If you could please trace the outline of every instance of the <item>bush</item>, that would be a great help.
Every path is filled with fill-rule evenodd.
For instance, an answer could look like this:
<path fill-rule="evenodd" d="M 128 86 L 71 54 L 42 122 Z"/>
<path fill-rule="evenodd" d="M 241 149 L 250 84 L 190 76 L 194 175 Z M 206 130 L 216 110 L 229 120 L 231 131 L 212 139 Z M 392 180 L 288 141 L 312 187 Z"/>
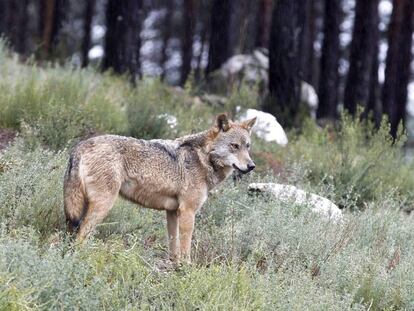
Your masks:
<path fill-rule="evenodd" d="M 127 110 L 129 135 L 138 138 L 146 139 L 161 138 L 166 138 L 174 136 L 173 130 L 168 126 L 167 121 L 163 115 L 165 115 L 165 107 L 172 103 L 173 98 L 166 88 L 159 80 L 150 80 L 146 81 L 142 81 L 129 99 Z"/>
<path fill-rule="evenodd" d="M 64 229 L 63 201 L 63 173 L 66 167 L 67 156 L 65 152 L 61 152 L 55 153 L 39 148 L 33 151 L 26 150 L 21 140 L 18 144 L 9 149 L 6 153 L 0 156 L 0 166 L 4 167 L 4 172 L 0 174 L 0 215 L 1 223 L 11 230 L 25 226 L 30 226 L 45 235 L 49 235 L 56 230 Z"/>
<path fill-rule="evenodd" d="M 295 173 L 300 174 L 300 178 L 317 188 L 341 207 L 364 209 L 369 201 L 380 201 L 390 196 L 402 199 L 404 208 L 411 209 L 413 202 L 412 190 L 414 186 L 413 163 L 405 158 L 402 148 L 405 139 L 403 135 L 394 144 L 390 136 L 385 120 L 378 131 L 374 130 L 372 125 L 357 120 L 353 120 L 344 114 L 339 129 L 330 128 L 320 129 L 311 121 L 307 122 L 300 134 L 291 140 L 287 148 L 276 151 L 278 155 L 287 167 L 295 167 L 301 169 Z"/>
<path fill-rule="evenodd" d="M 410 219 L 396 211 L 397 203 L 391 200 L 359 214 L 347 214 L 343 225 L 327 222 L 309 211 L 308 207 L 282 203 L 270 198 L 245 194 L 245 184 L 235 187 L 230 182 L 209 199 L 208 203 L 198 215 L 194 241 L 194 265 L 176 270 L 164 270 L 163 261 L 166 256 L 166 246 L 164 213 L 149 210 L 140 211 L 129 203 L 119 202 L 104 225 L 99 228 L 98 239 L 93 239 L 81 247 L 73 247 L 61 229 L 51 228 L 45 231 L 37 222 L 41 219 L 34 212 L 40 205 L 20 203 L 25 212 L 34 216 L 23 221 L 3 221 L 15 217 L 3 214 L 0 238 L 0 306 L 6 308 L 25 306 L 29 309 L 102 309 L 216 309 L 275 310 L 298 309 L 360 310 L 370 306 L 373 310 L 413 308 L 414 250 L 410 242 L 414 238 Z M 13 169 L 21 160 L 10 164 L 7 172 L 24 173 L 23 166 Z M 24 185 L 30 189 L 39 180 L 28 174 L 28 180 Z M 3 200 L 1 206 L 10 206 Z M 54 222 L 44 221 L 52 227 Z M 45 156 L 38 153 L 40 160 Z M 33 153 L 29 158 L 36 159 Z"/>
<path fill-rule="evenodd" d="M 30 130 L 28 132 L 29 136 L 37 138 L 40 142 L 58 150 L 66 145 L 70 139 L 84 136 L 89 133 L 101 132 L 126 133 L 126 116 L 122 109 L 125 105 L 124 95 L 131 92 L 130 87 L 121 79 L 95 73 L 91 70 L 72 69 L 68 67 L 54 67 L 48 64 L 43 68 L 29 64 L 21 65 L 15 60 L 9 58 L 0 41 L 0 111 L 0 127 L 7 127 L 22 130 L 22 120 Z"/>

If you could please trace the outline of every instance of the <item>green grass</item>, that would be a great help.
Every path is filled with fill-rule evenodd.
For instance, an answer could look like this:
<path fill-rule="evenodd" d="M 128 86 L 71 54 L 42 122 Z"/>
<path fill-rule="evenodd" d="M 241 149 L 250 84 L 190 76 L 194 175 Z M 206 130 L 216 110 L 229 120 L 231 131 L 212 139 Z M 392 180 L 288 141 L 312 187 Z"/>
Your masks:
<path fill-rule="evenodd" d="M 414 310 L 414 243 L 413 218 L 401 210 L 411 210 L 414 181 L 412 163 L 405 158 L 400 142 L 392 145 L 385 126 L 377 133 L 369 126 L 344 116 L 339 130 L 320 130 L 310 122 L 298 133 L 291 133 L 289 146 L 282 148 L 253 139 L 253 150 L 259 170 L 235 185 L 230 180 L 217 189 L 197 215 L 193 246 L 193 264 L 176 269 L 165 268 L 166 250 L 165 213 L 140 208 L 126 201 L 118 200 L 107 219 L 98 228 L 97 234 L 83 246 L 74 246 L 66 233 L 63 213 L 62 180 L 68 156 L 68 146 L 91 132 L 110 132 L 141 137 L 172 137 L 204 129 L 212 123 L 214 114 L 220 109 L 194 103 L 192 86 L 187 86 L 184 92 L 172 89 L 155 80 L 146 79 L 134 90 L 123 79 L 90 71 L 47 65 L 43 67 L 20 63 L 10 58 L 4 48 L 0 54 L 0 108 L 5 112 L 0 115 L 0 127 L 12 127 L 20 132 L 18 140 L 0 155 L 0 310 L 367 310 Z M 328 197 L 343 208 L 344 222 L 337 225 L 310 212 L 308 206 L 284 203 L 266 196 L 248 195 L 247 188 L 249 182 L 286 182 Z M 249 108 L 259 100 L 253 91 L 243 87 L 232 94 L 225 109 L 231 111 L 238 103 Z M 156 116 L 163 113 L 175 115 L 179 121 L 178 127 L 172 130 Z M 279 173 L 275 174 L 270 168 L 276 160 L 279 166 Z"/>
<path fill-rule="evenodd" d="M 414 308 L 414 256 L 412 218 L 399 211 L 400 202 L 394 198 L 370 203 L 364 212 L 346 212 L 343 226 L 328 222 L 311 213 L 306 206 L 294 206 L 260 196 L 250 196 L 246 191 L 248 182 L 266 180 L 278 180 L 273 176 L 252 175 L 235 187 L 230 181 L 213 194 L 197 216 L 193 248 L 193 265 L 177 271 L 162 269 L 163 261 L 167 256 L 164 213 L 142 209 L 120 199 L 99 229 L 96 238 L 88 242 L 86 246 L 74 249 L 64 231 L 62 193 L 62 178 L 67 156 L 66 151 L 55 153 L 40 148 L 30 151 L 20 142 L 5 153 L 0 162 L 5 171 L 0 176 L 0 289 L 0 309 L 127 309 L 146 309 L 261 310 L 287 309 L 344 310 L 364 308 L 370 305 L 372 310 L 409 309 Z"/>
<path fill-rule="evenodd" d="M 304 126 L 301 133 L 294 136 L 287 148 L 276 150 L 277 156 L 284 159 L 286 166 L 295 168 L 296 179 L 301 180 L 317 188 L 341 207 L 353 209 L 363 209 L 371 202 L 381 201 L 391 196 L 401 201 L 401 207 L 408 211 L 413 209 L 414 170 L 413 161 L 408 161 L 402 147 L 405 141 L 405 136 L 401 135 L 397 141 L 393 142 L 389 135 L 389 129 L 385 119 L 378 131 L 374 130 L 372 124 L 368 124 L 352 119 L 344 114 L 339 129 L 320 129 L 311 121 Z"/>

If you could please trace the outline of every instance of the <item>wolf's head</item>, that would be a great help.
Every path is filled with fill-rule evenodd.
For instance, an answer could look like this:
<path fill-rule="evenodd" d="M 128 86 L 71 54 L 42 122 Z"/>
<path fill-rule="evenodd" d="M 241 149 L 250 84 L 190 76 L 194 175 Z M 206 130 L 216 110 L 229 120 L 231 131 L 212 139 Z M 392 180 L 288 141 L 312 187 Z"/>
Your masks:
<path fill-rule="evenodd" d="M 244 121 L 239 123 L 231 121 L 226 114 L 221 114 L 216 117 L 216 123 L 213 129 L 214 137 L 211 141 L 210 161 L 217 167 L 224 168 L 232 168 L 242 173 L 247 173 L 251 171 L 255 168 L 255 164 L 252 160 L 249 153 L 251 143 L 250 138 L 252 128 L 256 122 L 256 118 Z"/>

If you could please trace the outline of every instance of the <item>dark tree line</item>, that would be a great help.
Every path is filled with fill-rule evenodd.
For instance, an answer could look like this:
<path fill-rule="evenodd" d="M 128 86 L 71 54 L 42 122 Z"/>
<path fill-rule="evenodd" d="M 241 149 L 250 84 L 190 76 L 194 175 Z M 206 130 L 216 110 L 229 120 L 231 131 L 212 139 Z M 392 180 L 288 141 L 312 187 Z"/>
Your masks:
<path fill-rule="evenodd" d="M 206 73 L 207 75 L 211 72 L 220 68 L 230 55 L 229 46 L 229 42 L 228 44 L 230 34 L 229 32 L 230 26 L 231 0 L 213 0 L 211 9 L 210 26 L 209 55 L 208 53 L 208 64 L 206 68 Z"/>
<path fill-rule="evenodd" d="M 340 54 L 340 46 L 339 39 L 341 18 L 341 0 L 330 0 L 325 1 L 324 16 L 324 35 L 320 68 L 320 80 L 318 92 L 319 98 L 319 104 L 317 112 L 317 118 L 337 118 L 338 89 L 339 75 L 338 70 Z"/>
<path fill-rule="evenodd" d="M 394 0 L 393 3 L 394 6 L 388 33 L 388 50 L 386 62 L 385 80 L 384 82 L 382 96 L 383 109 L 389 118 L 391 126 L 391 134 L 395 137 L 399 123 L 405 119 L 405 112 L 407 97 L 407 87 L 411 74 L 410 66 L 412 58 L 412 39 L 414 16 L 414 2 L 411 0 Z"/>
<path fill-rule="evenodd" d="M 373 57 L 377 51 L 378 39 L 378 23 L 379 17 L 378 8 L 379 0 L 374 0 L 370 1 L 356 1 L 355 18 L 352 41 L 350 49 L 350 66 L 347 78 L 344 96 L 344 107 L 352 114 L 356 114 L 358 104 L 364 107 L 368 106 L 369 93 L 370 89 L 369 87 L 372 72 L 371 67 L 373 66 L 375 57 Z"/>
<path fill-rule="evenodd" d="M 298 110 L 299 102 L 300 82 L 298 73 L 299 69 L 298 64 L 299 55 L 297 35 L 296 31 L 300 29 L 299 24 L 299 1 L 283 0 L 278 0 L 273 10 L 271 29 L 269 44 L 269 85 L 270 105 L 267 105 L 267 110 L 277 115 L 279 112 L 284 120 L 295 119 L 295 115 Z M 276 101 L 276 106 L 271 102 Z"/>
<path fill-rule="evenodd" d="M 109 0 L 107 5 L 106 16 L 107 30 L 105 38 L 105 54 L 103 62 L 103 68 L 106 69 L 112 68 L 115 73 L 129 73 L 133 81 L 135 81 L 136 76 L 140 74 L 140 46 L 141 48 L 140 31 L 141 27 L 140 12 L 142 8 L 142 0 L 125 0 L 121 1 L 115 0 Z"/>
<path fill-rule="evenodd" d="M 406 119 L 407 91 L 411 73 L 413 24 L 414 20 L 414 0 L 394 0 L 391 19 L 387 32 L 388 49 L 385 67 L 385 80 L 381 86 L 378 79 L 379 61 L 379 1 L 356 0 L 355 15 L 352 39 L 349 49 L 349 67 L 345 81 L 344 92 L 341 100 L 339 67 L 342 54 L 340 41 L 341 25 L 343 18 L 342 5 L 344 0 L 323 0 L 323 37 L 317 82 L 312 76 L 316 74 L 312 67 L 309 55 L 304 57 L 302 52 L 308 39 L 314 43 L 315 7 L 301 0 L 285 1 L 279 0 L 274 4 L 272 29 L 269 46 L 270 61 L 269 78 L 269 89 L 272 99 L 269 111 L 288 111 L 287 120 L 294 120 L 299 113 L 297 91 L 297 80 L 306 80 L 318 89 L 319 103 L 316 117 L 333 120 L 338 118 L 338 105 L 342 101 L 345 109 L 352 115 L 356 115 L 358 105 L 363 108 L 362 118 L 374 118 L 375 124 L 379 124 L 382 112 L 388 116 L 391 126 L 391 134 L 396 137 L 398 125 Z M 299 36 L 295 37 L 294 32 L 306 34 L 304 39 Z M 299 53 L 294 52 L 296 44 L 300 46 Z M 300 14 L 300 24 L 295 22 Z M 301 64 L 298 74 L 296 64 Z M 293 9 L 296 5 L 300 9 Z M 301 12 L 305 8 L 305 13 Z"/>
<path fill-rule="evenodd" d="M 88 54 L 91 47 L 91 38 L 92 22 L 94 13 L 95 5 L 96 0 L 86 0 L 85 3 L 84 15 L 83 20 L 83 27 L 84 35 L 83 37 L 81 50 L 82 54 L 82 67 L 84 67 L 88 66 L 89 61 Z"/>
<path fill-rule="evenodd" d="M 341 104 L 351 115 L 356 115 L 358 105 L 363 108 L 362 118 L 372 118 L 378 125 L 384 112 L 390 120 L 392 135 L 396 135 L 398 125 L 406 119 L 407 87 L 411 79 L 412 41 L 414 14 L 414 0 L 392 0 L 393 8 L 389 23 L 380 30 L 380 23 L 385 24 L 379 12 L 379 5 L 382 0 L 355 0 L 353 24 L 350 43 L 340 41 L 344 31 L 342 23 L 350 18 L 344 10 L 348 0 L 210 0 L 91 0 L 79 1 L 57 0 L 0 0 L 0 33 L 7 38 L 12 49 L 21 55 L 28 56 L 34 53 L 40 60 L 79 55 L 79 65 L 85 67 L 90 65 L 89 54 L 97 39 L 93 37 L 93 25 L 102 25 L 107 30 L 100 43 L 104 52 L 100 65 L 105 70 L 110 69 L 116 73 L 129 75 L 134 83 L 142 74 L 143 56 L 141 50 L 144 40 L 158 42 L 150 58 L 157 62 L 161 79 L 168 81 L 172 71 L 177 77 L 174 83 L 184 85 L 193 70 L 196 81 L 210 77 L 231 56 L 238 53 L 250 53 L 257 48 L 267 48 L 269 55 L 269 78 L 267 99 L 264 108 L 278 116 L 284 124 L 299 125 L 302 107 L 300 96 L 302 81 L 306 81 L 317 91 L 319 98 L 317 118 L 332 120 L 338 119 L 338 108 Z M 383 61 L 379 56 L 380 41 L 389 45 L 385 63 L 385 80 L 380 82 L 378 73 Z M 157 32 L 154 37 L 142 37 L 144 26 L 151 15 Z M 172 69 L 170 59 L 178 53 L 181 62 Z M 155 20 L 153 12 L 162 12 Z"/>

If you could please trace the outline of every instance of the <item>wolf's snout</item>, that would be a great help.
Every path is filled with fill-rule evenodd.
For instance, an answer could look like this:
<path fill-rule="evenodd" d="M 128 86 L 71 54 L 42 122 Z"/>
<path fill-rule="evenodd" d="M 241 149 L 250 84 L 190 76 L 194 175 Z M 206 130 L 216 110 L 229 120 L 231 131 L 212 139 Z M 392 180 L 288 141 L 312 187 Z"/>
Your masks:
<path fill-rule="evenodd" d="M 246 168 L 243 167 L 243 168 L 238 167 L 237 165 L 233 164 L 233 168 L 237 170 L 239 172 L 243 174 L 246 174 L 253 170 L 255 168 L 255 164 L 254 163 L 250 163 L 246 165 Z"/>
<path fill-rule="evenodd" d="M 247 164 L 247 168 L 249 172 L 255 169 L 256 166 L 254 162 L 249 163 Z"/>

